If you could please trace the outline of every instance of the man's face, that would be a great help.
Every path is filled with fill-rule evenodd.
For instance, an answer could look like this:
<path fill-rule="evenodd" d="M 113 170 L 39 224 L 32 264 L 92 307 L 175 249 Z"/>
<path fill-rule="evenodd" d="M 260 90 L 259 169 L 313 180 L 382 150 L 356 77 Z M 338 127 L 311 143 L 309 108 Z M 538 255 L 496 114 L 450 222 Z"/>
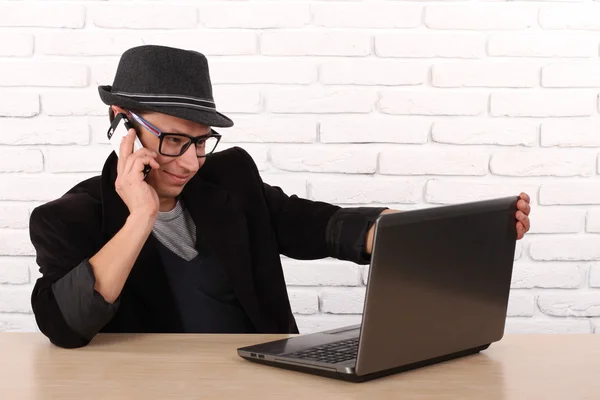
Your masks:
<path fill-rule="evenodd" d="M 139 124 L 136 124 L 134 118 L 129 119 L 135 126 L 143 146 L 148 149 L 158 154 L 156 160 L 160 166 L 158 170 L 152 169 L 145 180 L 157 191 L 159 198 L 173 198 L 179 195 L 188 181 L 192 178 L 205 162 L 205 157 L 197 158 L 195 145 L 191 145 L 182 156 L 172 157 L 159 154 L 159 138 Z M 168 133 L 181 133 L 196 137 L 210 134 L 210 126 L 200 124 L 164 114 L 153 112 L 145 112 L 138 115 L 163 132 Z"/>

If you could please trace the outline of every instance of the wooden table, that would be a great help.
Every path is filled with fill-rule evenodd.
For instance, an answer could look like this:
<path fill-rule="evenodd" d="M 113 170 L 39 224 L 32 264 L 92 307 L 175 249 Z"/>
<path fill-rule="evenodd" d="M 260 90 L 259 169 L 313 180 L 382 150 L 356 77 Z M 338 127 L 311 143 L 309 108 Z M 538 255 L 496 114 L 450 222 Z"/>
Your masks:
<path fill-rule="evenodd" d="M 563 400 L 600 399 L 600 335 L 508 335 L 480 354 L 382 378 L 372 381 L 356 384 L 251 363 L 238 357 L 235 351 L 238 347 L 283 337 L 270 335 L 98 335 L 88 347 L 70 350 L 57 348 L 39 333 L 1 333 L 0 338 L 0 399 L 12 400 L 29 399 L 227 399 L 369 399 L 475 399 L 482 400 L 519 399 L 536 400 L 559 399 Z"/>

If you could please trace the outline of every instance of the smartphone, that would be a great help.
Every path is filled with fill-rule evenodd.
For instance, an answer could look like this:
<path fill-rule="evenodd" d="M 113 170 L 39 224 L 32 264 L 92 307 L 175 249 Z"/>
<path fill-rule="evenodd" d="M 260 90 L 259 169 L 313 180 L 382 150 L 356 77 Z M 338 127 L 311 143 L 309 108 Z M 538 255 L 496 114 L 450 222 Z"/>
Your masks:
<path fill-rule="evenodd" d="M 112 147 L 118 158 L 120 151 L 120 146 L 122 138 L 126 136 L 131 128 L 133 127 L 126 115 L 122 113 L 118 113 L 115 117 L 107 133 L 107 136 Z M 136 134 L 134 142 L 134 152 L 144 147 Z M 146 165 L 143 172 L 145 177 L 147 176 L 151 169 L 150 165 Z"/>

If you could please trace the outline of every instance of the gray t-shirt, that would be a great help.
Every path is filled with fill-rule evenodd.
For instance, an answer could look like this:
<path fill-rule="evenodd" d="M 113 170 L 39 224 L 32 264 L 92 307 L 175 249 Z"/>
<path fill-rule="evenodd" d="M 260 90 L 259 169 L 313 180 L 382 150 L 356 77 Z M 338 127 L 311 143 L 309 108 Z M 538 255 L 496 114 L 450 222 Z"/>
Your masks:
<path fill-rule="evenodd" d="M 166 212 L 160 212 L 153 228 L 153 235 L 168 249 L 188 262 L 197 256 L 196 243 L 196 226 L 188 211 L 185 209 L 181 200 L 178 200 L 173 210 Z"/>

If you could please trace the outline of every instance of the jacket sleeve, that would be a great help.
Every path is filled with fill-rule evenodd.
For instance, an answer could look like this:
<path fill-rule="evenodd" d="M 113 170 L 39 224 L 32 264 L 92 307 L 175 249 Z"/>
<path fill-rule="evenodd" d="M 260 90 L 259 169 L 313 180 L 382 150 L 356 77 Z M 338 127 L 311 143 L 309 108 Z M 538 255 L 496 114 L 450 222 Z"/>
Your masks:
<path fill-rule="evenodd" d="M 288 195 L 280 188 L 262 182 L 258 169 L 250 156 L 244 151 L 240 149 L 248 158 L 249 166 L 262 184 L 264 194 L 281 254 L 298 259 L 316 259 L 330 257 L 354 262 L 360 264 L 368 264 L 370 257 L 365 251 L 366 236 L 369 229 L 379 215 L 387 207 L 366 207 L 344 208 L 324 202 L 304 199 L 294 195 Z"/>
<path fill-rule="evenodd" d="M 36 261 L 43 276 L 36 281 L 31 297 L 32 307 L 39 329 L 55 345 L 66 348 L 75 348 L 87 345 L 93 337 L 115 313 L 119 303 L 108 304 L 100 294 L 93 289 L 95 282 L 94 276 L 88 261 L 92 240 L 77 230 L 77 224 L 69 223 L 68 218 L 62 218 L 54 213 L 51 207 L 42 206 L 33 210 L 30 219 L 30 239 L 36 251 Z"/>

